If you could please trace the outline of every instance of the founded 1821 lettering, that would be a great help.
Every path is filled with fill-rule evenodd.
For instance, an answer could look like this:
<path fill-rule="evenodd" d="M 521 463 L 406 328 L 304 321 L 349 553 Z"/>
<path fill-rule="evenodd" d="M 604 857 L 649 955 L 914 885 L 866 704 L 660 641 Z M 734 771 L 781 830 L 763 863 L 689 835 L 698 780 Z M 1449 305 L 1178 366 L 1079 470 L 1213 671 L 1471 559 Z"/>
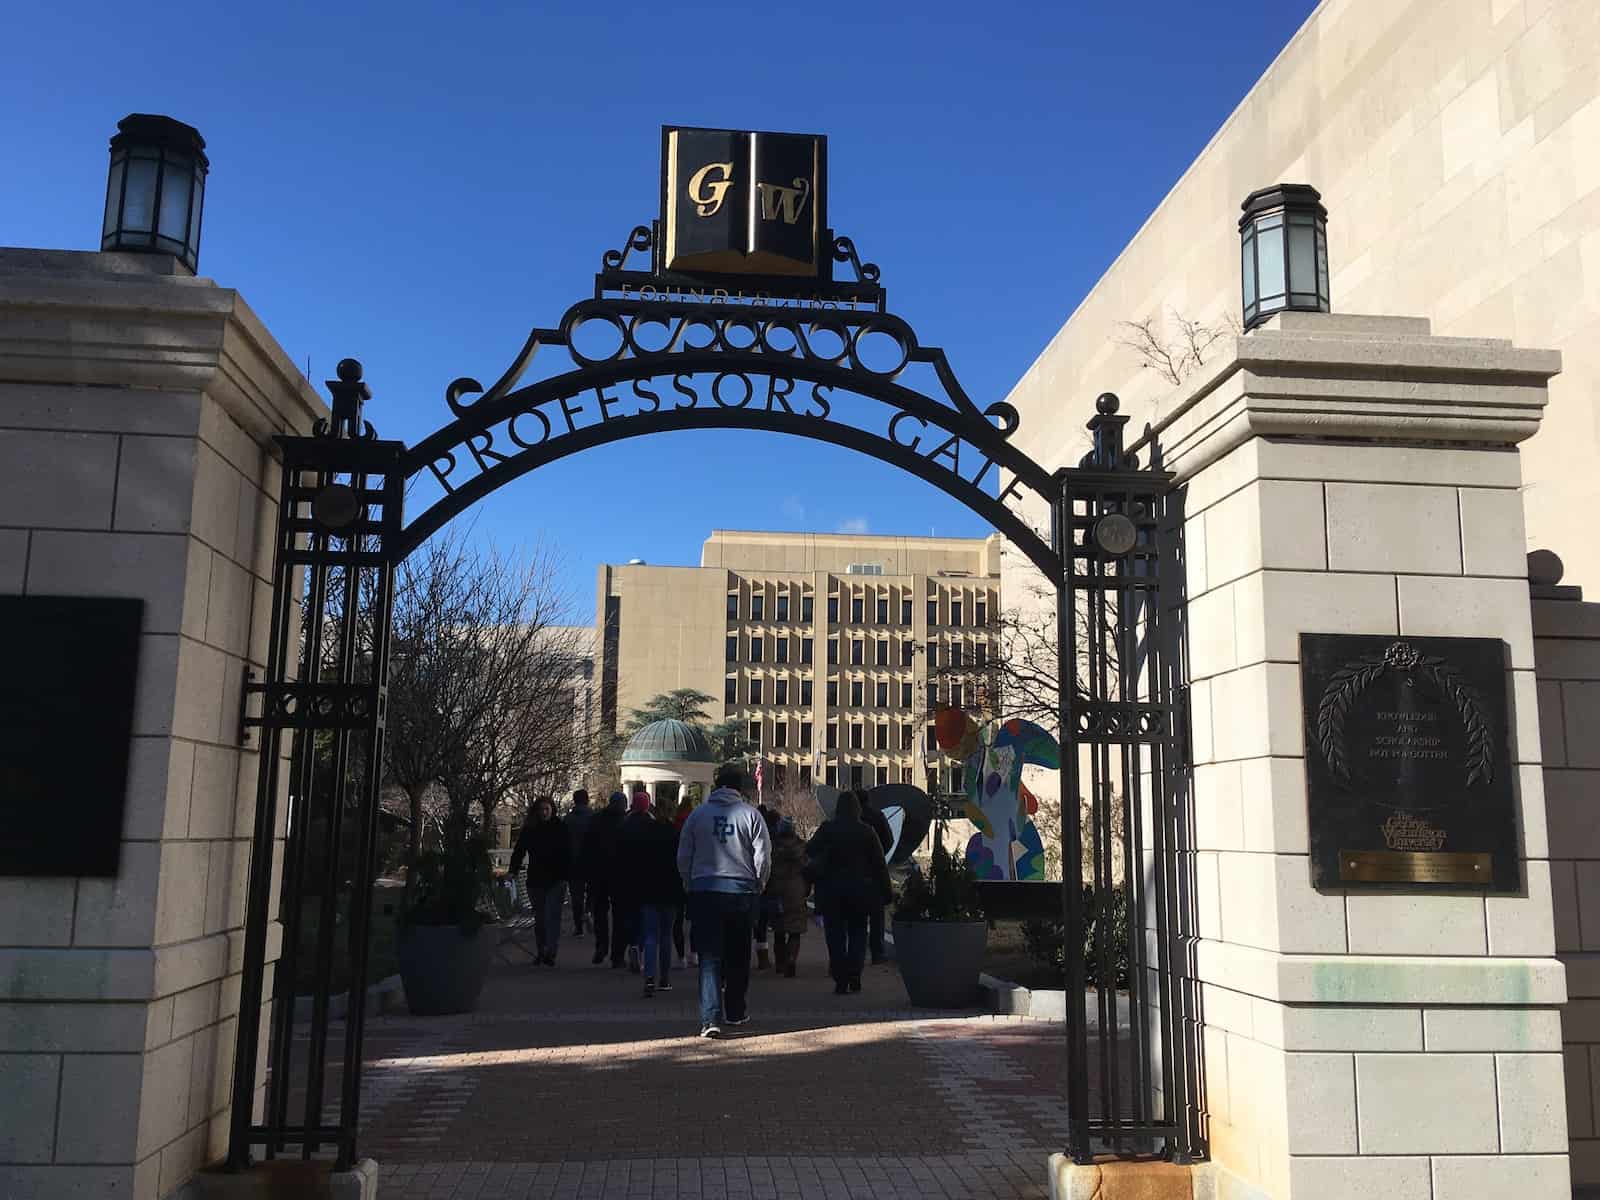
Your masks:
<path fill-rule="evenodd" d="M 1301 655 L 1311 860 L 1314 886 L 1331 889 L 1383 888 L 1516 891 L 1521 886 L 1513 764 L 1508 749 L 1505 647 L 1499 640 L 1474 638 L 1405 638 L 1302 633 Z"/>

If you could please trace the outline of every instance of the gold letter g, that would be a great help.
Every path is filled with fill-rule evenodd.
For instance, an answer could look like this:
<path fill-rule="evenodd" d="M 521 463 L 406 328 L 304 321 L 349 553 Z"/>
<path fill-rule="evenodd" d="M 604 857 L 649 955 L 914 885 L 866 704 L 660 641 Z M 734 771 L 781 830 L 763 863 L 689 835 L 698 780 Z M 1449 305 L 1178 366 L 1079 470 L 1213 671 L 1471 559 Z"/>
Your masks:
<path fill-rule="evenodd" d="M 727 191 L 731 188 L 733 163 L 729 162 L 718 163 L 714 162 L 704 166 L 694 173 L 689 182 L 688 197 L 696 206 L 697 216 L 710 217 L 720 209 Z M 707 179 L 712 172 L 721 172 L 721 179 Z"/>

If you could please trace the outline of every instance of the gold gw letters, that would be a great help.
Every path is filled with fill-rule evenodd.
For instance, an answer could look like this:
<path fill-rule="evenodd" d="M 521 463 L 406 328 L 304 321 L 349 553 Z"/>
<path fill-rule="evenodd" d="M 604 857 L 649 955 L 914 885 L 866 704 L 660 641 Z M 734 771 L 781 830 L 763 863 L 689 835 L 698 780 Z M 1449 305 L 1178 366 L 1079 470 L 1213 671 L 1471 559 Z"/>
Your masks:
<path fill-rule="evenodd" d="M 762 219 L 769 221 L 776 219 L 781 208 L 783 222 L 792 225 L 796 223 L 809 197 L 810 186 L 808 180 L 803 177 L 797 177 L 792 180 L 793 188 L 767 183 L 756 183 L 760 197 Z"/>
<path fill-rule="evenodd" d="M 696 206 L 696 214 L 701 217 L 712 217 L 720 208 L 727 192 L 732 187 L 732 162 L 714 162 L 701 167 L 691 178 L 688 185 L 688 197 Z M 714 172 L 720 172 L 721 179 L 707 179 Z"/>
<path fill-rule="evenodd" d="M 733 162 L 713 162 L 702 167 L 691 176 L 686 190 L 698 217 L 709 218 L 719 211 L 733 182 Z M 789 187 L 771 183 L 759 182 L 755 185 L 760 197 L 762 219 L 768 221 L 782 219 L 784 223 L 792 225 L 798 221 L 809 199 L 810 183 L 805 177 L 795 177 Z"/>

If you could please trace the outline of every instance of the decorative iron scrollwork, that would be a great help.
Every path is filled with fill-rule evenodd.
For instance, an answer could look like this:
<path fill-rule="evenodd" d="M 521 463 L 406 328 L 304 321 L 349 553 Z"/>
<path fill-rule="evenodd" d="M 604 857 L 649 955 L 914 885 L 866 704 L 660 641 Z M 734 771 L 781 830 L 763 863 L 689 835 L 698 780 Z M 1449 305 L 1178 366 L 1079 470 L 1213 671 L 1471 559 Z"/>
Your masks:
<path fill-rule="evenodd" d="M 621 250 L 611 249 L 605 251 L 602 257 L 602 271 L 615 271 L 622 270 L 630 254 L 634 252 L 648 253 L 652 249 L 653 235 L 650 226 L 638 225 L 630 232 Z"/>
<path fill-rule="evenodd" d="M 379 728 L 384 724 L 385 694 L 382 688 L 369 684 L 285 682 L 275 684 L 251 685 L 251 693 L 263 696 L 262 716 L 258 718 L 246 718 L 244 723 L 249 726 L 270 725 L 281 728 L 312 729 L 365 729 L 371 726 L 375 717 Z"/>
<path fill-rule="evenodd" d="M 1080 701 L 1071 708 L 1077 737 L 1081 742 L 1106 741 L 1118 742 L 1165 739 L 1171 733 L 1170 710 L 1167 705 L 1132 702 L 1100 702 Z"/>
<path fill-rule="evenodd" d="M 851 238 L 842 236 L 834 238 L 833 255 L 835 262 L 848 263 L 855 270 L 857 281 L 868 284 L 877 284 L 880 280 L 880 269 L 877 264 L 869 262 L 863 263 Z"/>

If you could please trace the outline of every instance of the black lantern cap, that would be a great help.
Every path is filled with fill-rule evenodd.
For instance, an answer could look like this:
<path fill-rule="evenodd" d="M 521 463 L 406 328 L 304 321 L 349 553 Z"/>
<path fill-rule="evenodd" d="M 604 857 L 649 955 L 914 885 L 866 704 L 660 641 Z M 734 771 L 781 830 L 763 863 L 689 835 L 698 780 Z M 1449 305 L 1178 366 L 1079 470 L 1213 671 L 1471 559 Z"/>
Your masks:
<path fill-rule="evenodd" d="M 118 121 L 118 133 L 110 139 L 110 148 L 113 152 L 134 144 L 183 152 L 194 156 L 202 168 L 209 169 L 209 161 L 204 152 L 206 143 L 199 131 L 191 126 L 165 115 L 134 113 Z"/>
<path fill-rule="evenodd" d="M 1241 205 L 1242 215 L 1237 225 L 1241 233 L 1259 214 L 1280 209 L 1291 208 L 1314 212 L 1317 218 L 1325 222 L 1328 214 L 1326 209 L 1321 203 L 1321 194 L 1315 187 L 1303 184 L 1277 184 L 1250 192 Z"/>

